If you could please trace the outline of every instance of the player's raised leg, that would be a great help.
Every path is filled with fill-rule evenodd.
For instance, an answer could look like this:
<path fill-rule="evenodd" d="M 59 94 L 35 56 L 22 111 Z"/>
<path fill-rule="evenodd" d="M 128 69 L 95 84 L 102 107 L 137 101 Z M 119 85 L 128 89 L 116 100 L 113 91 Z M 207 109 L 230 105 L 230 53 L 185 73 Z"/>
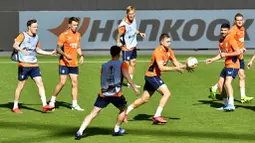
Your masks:
<path fill-rule="evenodd" d="M 127 118 L 129 113 L 134 109 L 135 109 L 144 104 L 148 102 L 149 101 L 151 96 L 153 95 L 154 91 L 150 91 L 144 90 L 141 97 L 135 100 L 132 104 L 128 106 L 125 117 L 123 121 L 127 123 L 128 122 L 128 118 Z"/>
<path fill-rule="evenodd" d="M 102 109 L 103 108 L 101 108 L 94 106 L 94 107 L 90 113 L 90 114 L 85 117 L 83 122 L 78 131 L 76 134 L 75 138 L 76 140 L 80 140 L 82 137 L 84 131 L 95 117 L 99 114 Z"/>

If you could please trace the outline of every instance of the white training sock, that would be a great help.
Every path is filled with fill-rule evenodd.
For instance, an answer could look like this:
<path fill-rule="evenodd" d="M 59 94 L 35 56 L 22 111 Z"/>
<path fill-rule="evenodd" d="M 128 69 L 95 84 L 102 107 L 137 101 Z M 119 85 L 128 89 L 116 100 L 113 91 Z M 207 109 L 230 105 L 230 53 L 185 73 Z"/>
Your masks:
<path fill-rule="evenodd" d="M 240 90 L 241 98 L 246 96 L 245 93 L 245 88 L 240 88 Z"/>
<path fill-rule="evenodd" d="M 116 124 L 114 130 L 114 132 L 119 132 L 120 128 L 120 127 L 121 126 Z"/>
<path fill-rule="evenodd" d="M 213 86 L 211 87 L 215 90 L 217 90 L 218 89 L 218 83 Z"/>
<path fill-rule="evenodd" d="M 73 107 L 77 106 L 77 100 L 72 100 L 72 105 Z"/>
<path fill-rule="evenodd" d="M 127 116 L 128 114 L 128 113 L 134 109 L 133 105 L 132 104 L 128 106 L 126 113 Z"/>
<path fill-rule="evenodd" d="M 56 96 L 52 96 L 49 104 L 51 106 L 55 106 L 56 98 Z"/>
<path fill-rule="evenodd" d="M 131 73 L 130 75 L 131 79 L 133 79 L 133 75 Z"/>
<path fill-rule="evenodd" d="M 82 136 L 83 132 L 85 129 L 86 128 L 84 123 L 80 126 L 80 129 L 78 131 Z"/>
<path fill-rule="evenodd" d="M 226 97 L 227 98 L 223 98 L 224 104 L 226 107 L 228 104 L 228 98 Z"/>
<path fill-rule="evenodd" d="M 14 104 L 13 109 L 18 108 L 18 101 L 14 100 Z"/>
<path fill-rule="evenodd" d="M 46 96 L 45 95 L 41 95 L 41 99 L 43 106 L 47 105 L 46 98 Z"/>
<path fill-rule="evenodd" d="M 161 116 L 161 113 L 163 109 L 162 107 L 158 106 L 157 110 L 154 116 L 154 117 L 158 117 Z"/>
<path fill-rule="evenodd" d="M 234 105 L 234 97 L 233 96 L 229 96 L 229 99 L 228 104 Z"/>

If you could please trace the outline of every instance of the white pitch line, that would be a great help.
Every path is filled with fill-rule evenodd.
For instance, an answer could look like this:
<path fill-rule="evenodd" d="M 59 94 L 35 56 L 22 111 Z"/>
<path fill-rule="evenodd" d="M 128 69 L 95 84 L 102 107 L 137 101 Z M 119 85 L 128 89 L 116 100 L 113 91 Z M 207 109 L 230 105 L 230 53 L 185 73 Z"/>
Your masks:
<path fill-rule="evenodd" d="M 106 60 L 104 61 L 84 61 L 85 64 L 99 64 L 104 63 L 110 60 Z M 57 61 L 42 61 L 40 62 L 39 60 L 39 64 L 56 64 L 60 62 Z M 0 61 L 0 64 L 17 64 L 17 62 L 9 61 Z M 149 60 L 137 60 L 137 63 L 148 63 L 151 61 Z M 205 62 L 205 58 L 204 60 L 199 60 L 197 61 L 202 63 Z M 181 62 L 186 62 L 186 60 L 178 60 Z M 219 62 L 224 62 L 224 60 L 218 60 L 220 61 L 216 61 Z M 247 61 L 246 59 L 245 61 Z"/>

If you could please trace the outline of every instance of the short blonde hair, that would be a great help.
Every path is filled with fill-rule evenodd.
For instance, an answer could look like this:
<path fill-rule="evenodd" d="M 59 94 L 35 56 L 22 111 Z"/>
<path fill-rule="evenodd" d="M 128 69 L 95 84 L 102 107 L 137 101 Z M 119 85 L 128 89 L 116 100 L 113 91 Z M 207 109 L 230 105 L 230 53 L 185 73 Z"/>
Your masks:
<path fill-rule="evenodd" d="M 130 11 L 135 10 L 136 10 L 134 6 L 128 6 L 126 9 L 126 13 L 127 15 Z"/>

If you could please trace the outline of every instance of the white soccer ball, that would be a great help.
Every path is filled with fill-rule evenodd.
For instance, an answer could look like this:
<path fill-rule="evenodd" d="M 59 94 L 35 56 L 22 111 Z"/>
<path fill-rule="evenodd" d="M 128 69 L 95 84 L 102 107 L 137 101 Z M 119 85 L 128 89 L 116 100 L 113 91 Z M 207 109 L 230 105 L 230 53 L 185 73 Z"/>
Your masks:
<path fill-rule="evenodd" d="M 186 62 L 186 66 L 190 68 L 196 68 L 198 65 L 198 60 L 194 57 L 190 57 L 188 58 L 187 58 Z"/>

